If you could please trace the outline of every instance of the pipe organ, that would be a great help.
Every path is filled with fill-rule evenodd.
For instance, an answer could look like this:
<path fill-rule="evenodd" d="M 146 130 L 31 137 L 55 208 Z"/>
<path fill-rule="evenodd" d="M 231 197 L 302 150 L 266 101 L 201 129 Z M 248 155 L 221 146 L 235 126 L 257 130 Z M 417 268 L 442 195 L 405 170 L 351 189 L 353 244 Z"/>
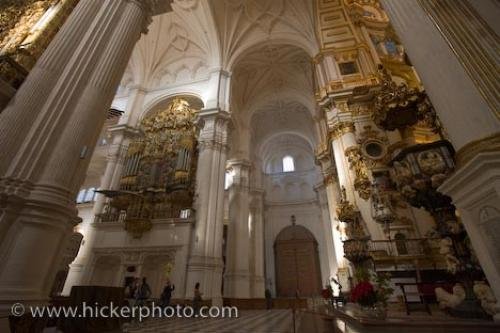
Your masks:
<path fill-rule="evenodd" d="M 102 222 L 117 221 L 123 221 L 126 230 L 132 233 L 134 237 L 141 237 L 142 233 L 151 229 L 153 219 L 177 218 L 181 217 L 181 212 L 192 208 L 194 194 L 197 154 L 197 129 L 194 123 L 196 112 L 185 99 L 175 98 L 166 109 L 146 117 L 140 125 L 141 133 L 140 137 L 130 143 L 124 163 L 119 190 L 115 191 L 105 190 L 100 192 L 109 198 L 105 211 L 96 217 Z"/>

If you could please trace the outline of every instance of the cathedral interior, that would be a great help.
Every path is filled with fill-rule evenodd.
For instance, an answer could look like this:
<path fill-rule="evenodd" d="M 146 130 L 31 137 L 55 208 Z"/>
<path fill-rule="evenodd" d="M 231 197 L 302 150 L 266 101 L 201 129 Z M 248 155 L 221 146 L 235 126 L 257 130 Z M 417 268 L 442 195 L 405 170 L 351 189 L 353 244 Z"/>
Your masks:
<path fill-rule="evenodd" d="M 500 80 L 499 31 L 500 1 L 491 0 L 1 0 L 0 5 L 0 332 L 441 332 L 500 332 Z M 170 304 L 194 304 L 199 291 L 204 305 L 237 307 L 241 312 L 239 319 L 150 319 L 137 323 L 121 320 L 79 320 L 15 313 L 15 306 L 66 306 L 89 302 L 123 302 L 134 281 L 146 278 L 150 291 L 148 301 L 159 300 L 167 283 L 175 286 Z"/>

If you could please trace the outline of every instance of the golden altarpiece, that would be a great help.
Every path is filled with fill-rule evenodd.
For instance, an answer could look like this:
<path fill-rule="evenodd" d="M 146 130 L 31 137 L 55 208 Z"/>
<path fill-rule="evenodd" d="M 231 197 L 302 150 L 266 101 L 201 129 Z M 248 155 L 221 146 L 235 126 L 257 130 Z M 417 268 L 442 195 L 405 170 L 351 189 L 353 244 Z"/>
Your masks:
<path fill-rule="evenodd" d="M 197 158 L 197 128 L 195 124 L 196 112 L 185 99 L 176 98 L 163 110 L 148 116 L 141 123 L 139 137 L 130 143 L 124 162 L 119 190 L 105 190 L 99 191 L 109 198 L 103 213 L 96 216 L 97 220 L 101 222 L 123 221 L 127 231 L 138 239 L 144 232 L 150 230 L 154 219 L 161 219 L 185 217 L 189 216 L 193 201 Z"/>

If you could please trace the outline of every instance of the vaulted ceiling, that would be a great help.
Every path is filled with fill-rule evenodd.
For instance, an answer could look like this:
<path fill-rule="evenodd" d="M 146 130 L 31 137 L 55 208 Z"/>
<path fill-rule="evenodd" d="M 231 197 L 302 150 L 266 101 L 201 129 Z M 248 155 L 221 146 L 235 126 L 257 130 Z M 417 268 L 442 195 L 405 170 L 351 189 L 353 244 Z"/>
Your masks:
<path fill-rule="evenodd" d="M 148 33 L 143 35 L 136 45 L 121 85 L 138 85 L 151 89 L 159 89 L 170 85 L 190 82 L 194 80 L 206 78 L 210 69 L 219 65 L 220 61 L 220 48 L 215 24 L 207 0 L 177 0 L 171 5 L 174 11 L 153 17 L 153 21 L 150 25 Z"/>
<path fill-rule="evenodd" d="M 210 0 L 218 29 L 222 48 L 222 65 L 226 70 L 230 70 L 240 57 L 248 50 L 265 42 L 278 43 L 285 43 L 300 46 L 311 56 L 317 55 L 318 49 L 314 25 L 314 1 L 306 0 Z"/>
<path fill-rule="evenodd" d="M 248 138 L 235 138 L 234 143 L 237 147 L 240 142 L 250 139 L 254 147 L 236 148 L 247 152 L 253 149 L 278 132 L 285 133 L 293 132 L 305 137 L 314 145 L 315 139 L 313 116 L 315 112 L 313 67 L 311 58 L 319 52 L 315 29 L 314 0 L 175 0 L 172 4 L 173 12 L 155 16 L 147 34 L 143 35 L 136 46 L 122 82 L 122 86 L 138 86 L 157 91 L 171 87 L 207 79 L 211 71 L 223 69 L 231 73 L 230 106 L 236 131 L 235 135 L 241 133 Z"/>

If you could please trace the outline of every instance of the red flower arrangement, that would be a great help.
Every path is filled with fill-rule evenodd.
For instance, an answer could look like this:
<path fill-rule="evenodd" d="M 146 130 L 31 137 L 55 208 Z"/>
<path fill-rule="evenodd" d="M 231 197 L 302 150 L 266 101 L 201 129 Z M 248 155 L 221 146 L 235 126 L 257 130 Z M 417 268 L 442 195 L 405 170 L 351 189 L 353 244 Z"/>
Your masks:
<path fill-rule="evenodd" d="M 322 290 L 322 297 L 327 300 L 332 298 L 333 297 L 332 290 L 330 288 L 326 288 Z"/>
<path fill-rule="evenodd" d="M 374 306 L 377 301 L 377 294 L 374 287 L 370 282 L 366 281 L 360 281 L 351 292 L 351 301 L 359 304 L 363 306 L 369 307 Z"/>

